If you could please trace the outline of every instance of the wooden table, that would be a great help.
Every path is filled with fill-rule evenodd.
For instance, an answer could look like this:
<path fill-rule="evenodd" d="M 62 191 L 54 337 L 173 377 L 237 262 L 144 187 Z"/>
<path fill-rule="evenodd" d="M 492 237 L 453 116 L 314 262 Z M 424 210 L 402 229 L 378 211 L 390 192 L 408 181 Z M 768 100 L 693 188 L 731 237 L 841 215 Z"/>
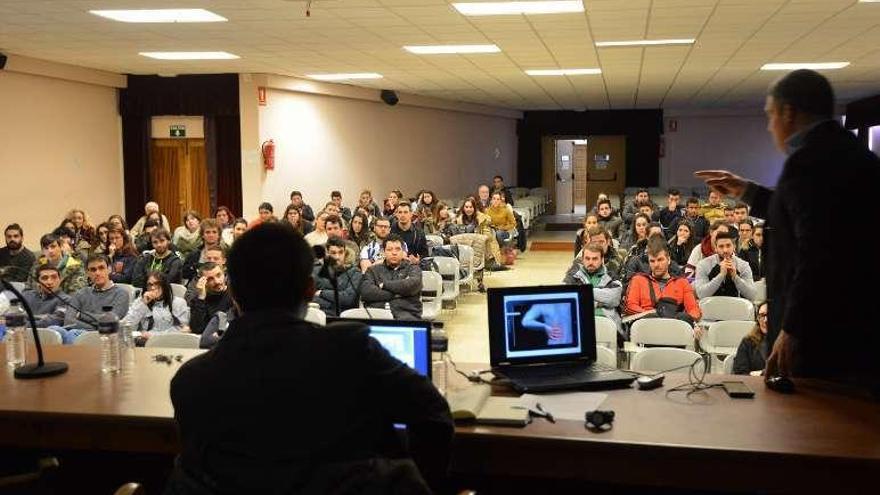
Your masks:
<path fill-rule="evenodd" d="M 729 399 L 719 388 L 685 398 L 683 394 L 666 395 L 666 388 L 645 392 L 630 389 L 611 391 L 601 408 L 616 410 L 614 429 L 601 435 L 585 430 L 582 422 L 559 420 L 556 425 L 539 418 L 526 428 L 458 426 L 454 450 L 453 473 L 464 476 L 551 478 L 647 486 L 724 490 L 838 491 L 847 487 L 873 487 L 875 473 L 880 467 L 880 403 L 842 393 L 819 382 L 798 381 L 798 393 L 786 396 L 766 390 L 758 377 L 735 377 L 746 381 L 756 393 L 755 399 Z M 154 363 L 153 355 L 181 355 L 184 361 L 202 351 L 137 348 L 135 366 L 115 376 L 100 373 L 97 347 L 46 346 L 47 359 L 69 362 L 70 372 L 43 380 L 16 380 L 9 369 L 0 370 L 0 447 L 41 448 L 175 454 L 179 445 L 169 397 L 169 381 L 181 364 Z M 667 376 L 667 387 L 681 382 L 684 376 Z M 710 375 L 710 381 L 720 380 L 722 375 Z M 6 351 L 0 343 L 0 357 Z"/>

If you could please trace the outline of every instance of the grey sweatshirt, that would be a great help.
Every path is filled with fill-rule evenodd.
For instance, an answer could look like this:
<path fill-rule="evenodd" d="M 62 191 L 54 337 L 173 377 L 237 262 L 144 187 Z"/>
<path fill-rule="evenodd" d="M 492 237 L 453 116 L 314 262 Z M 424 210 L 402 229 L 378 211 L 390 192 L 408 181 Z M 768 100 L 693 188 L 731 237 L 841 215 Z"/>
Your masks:
<path fill-rule="evenodd" d="M 113 306 L 113 312 L 120 320 L 124 318 L 128 312 L 130 300 L 128 292 L 123 288 L 111 283 L 108 289 L 100 290 L 90 287 L 82 288 L 73 295 L 70 302 L 70 307 L 65 316 L 65 326 L 86 329 L 96 329 L 94 320 L 103 312 L 101 307 L 108 306 Z M 82 317 L 80 312 L 84 312 L 92 316 Z"/>

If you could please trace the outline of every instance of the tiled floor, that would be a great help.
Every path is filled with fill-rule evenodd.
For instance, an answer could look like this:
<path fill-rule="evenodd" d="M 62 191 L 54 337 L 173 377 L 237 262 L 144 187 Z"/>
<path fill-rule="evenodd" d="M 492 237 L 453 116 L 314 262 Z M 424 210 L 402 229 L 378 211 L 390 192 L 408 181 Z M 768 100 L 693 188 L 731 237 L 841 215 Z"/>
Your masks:
<path fill-rule="evenodd" d="M 488 363 L 489 355 L 486 296 L 476 291 L 460 295 L 455 311 L 445 311 L 441 318 L 445 323 L 445 327 L 450 340 L 450 357 L 457 362 Z M 512 269 L 504 272 L 496 272 L 486 275 L 484 284 L 488 287 L 506 287 L 559 284 L 574 257 L 570 252 L 528 251 L 519 256 Z M 529 240 L 548 241 L 571 241 L 573 233 L 563 232 L 564 236 L 559 236 L 559 232 L 534 231 Z"/>

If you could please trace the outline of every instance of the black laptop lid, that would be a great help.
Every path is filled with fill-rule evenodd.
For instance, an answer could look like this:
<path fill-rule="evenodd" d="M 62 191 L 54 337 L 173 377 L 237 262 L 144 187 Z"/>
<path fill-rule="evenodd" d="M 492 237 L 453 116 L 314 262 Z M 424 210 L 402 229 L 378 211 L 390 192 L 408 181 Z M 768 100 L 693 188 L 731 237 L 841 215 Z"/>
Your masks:
<path fill-rule="evenodd" d="M 571 361 L 596 362 L 594 304 L 591 285 L 556 285 L 546 286 L 503 288 L 488 288 L 488 312 L 490 347 L 490 362 L 493 367 L 512 365 L 544 364 Z"/>

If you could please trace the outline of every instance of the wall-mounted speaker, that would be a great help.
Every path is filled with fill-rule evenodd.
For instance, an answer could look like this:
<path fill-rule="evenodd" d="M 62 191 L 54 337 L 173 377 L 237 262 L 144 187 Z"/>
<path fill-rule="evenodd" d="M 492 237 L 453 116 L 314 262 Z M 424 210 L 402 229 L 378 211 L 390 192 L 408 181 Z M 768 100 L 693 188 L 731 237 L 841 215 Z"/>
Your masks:
<path fill-rule="evenodd" d="M 395 91 L 391 90 L 381 90 L 380 97 L 382 101 L 391 106 L 395 105 L 399 102 L 399 98 Z"/>
<path fill-rule="evenodd" d="M 7 57 L 5 54 L 1 53 L 0 54 L 0 70 L 4 69 L 7 61 Z"/>

